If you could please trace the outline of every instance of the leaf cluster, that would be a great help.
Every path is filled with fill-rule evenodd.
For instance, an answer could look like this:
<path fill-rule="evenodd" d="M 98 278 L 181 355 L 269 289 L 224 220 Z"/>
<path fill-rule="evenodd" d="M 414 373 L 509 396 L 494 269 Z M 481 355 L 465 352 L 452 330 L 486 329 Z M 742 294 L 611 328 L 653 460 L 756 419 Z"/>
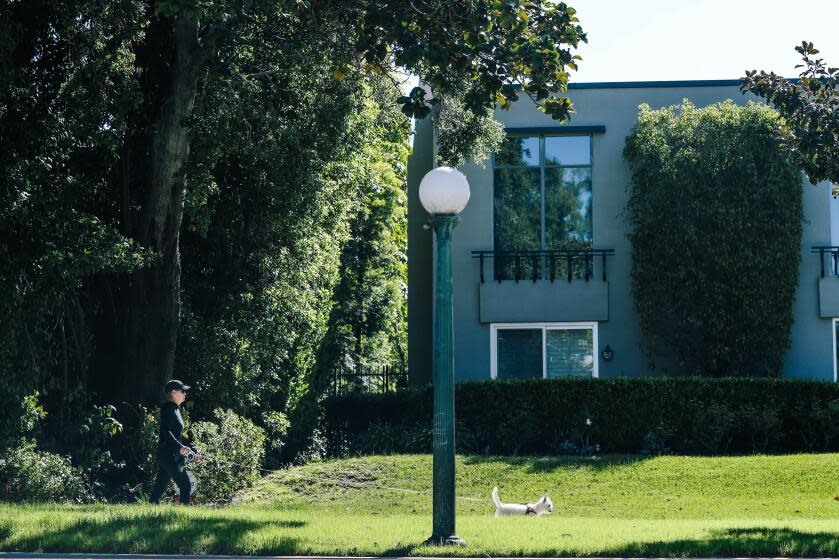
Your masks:
<path fill-rule="evenodd" d="M 765 99 L 774 106 L 783 117 L 783 121 L 778 128 L 786 148 L 790 150 L 796 162 L 804 171 L 813 184 L 827 179 L 834 184 L 833 196 L 839 195 L 839 67 L 828 67 L 822 58 L 816 58 L 820 51 L 810 42 L 805 41 L 794 49 L 802 56 L 802 63 L 795 68 L 803 68 L 797 80 L 788 80 L 772 72 L 747 71 L 740 90 L 750 92 Z"/>

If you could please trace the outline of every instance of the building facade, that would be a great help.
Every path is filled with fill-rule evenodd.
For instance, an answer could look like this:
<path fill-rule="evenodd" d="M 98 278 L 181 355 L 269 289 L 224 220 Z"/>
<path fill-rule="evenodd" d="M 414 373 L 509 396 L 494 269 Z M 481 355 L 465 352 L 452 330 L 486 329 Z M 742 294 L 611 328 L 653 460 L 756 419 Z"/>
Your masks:
<path fill-rule="evenodd" d="M 471 198 L 454 233 L 452 245 L 455 380 L 522 377 L 677 375 L 681 372 L 658 360 L 653 371 L 643 350 L 638 318 L 634 310 L 630 284 L 631 252 L 624 209 L 630 192 L 630 169 L 622 154 L 626 139 L 636 122 L 639 104 L 646 103 L 654 109 L 679 104 L 685 99 L 700 107 L 730 99 L 741 105 L 757 98 L 740 94 L 738 80 L 571 84 L 568 94 L 577 110 L 572 123 L 563 126 L 539 111 L 526 96 L 508 111 L 497 111 L 496 117 L 508 131 L 508 141 L 483 167 L 470 163 L 460 168 L 470 183 Z M 803 178 L 804 222 L 798 285 L 793 310 L 794 322 L 782 376 L 836 382 L 839 281 L 835 270 L 839 254 L 835 249 L 817 249 L 839 246 L 839 205 L 831 196 L 829 182 L 813 186 Z M 427 119 L 418 122 L 409 166 L 408 305 L 409 339 L 409 374 L 413 385 L 431 382 L 433 298 L 433 236 L 425 226 L 427 216 L 418 199 L 418 182 L 433 165 L 435 148 L 431 126 Z M 551 250 L 562 237 L 564 250 Z M 529 246 L 529 251 L 510 250 Z"/>

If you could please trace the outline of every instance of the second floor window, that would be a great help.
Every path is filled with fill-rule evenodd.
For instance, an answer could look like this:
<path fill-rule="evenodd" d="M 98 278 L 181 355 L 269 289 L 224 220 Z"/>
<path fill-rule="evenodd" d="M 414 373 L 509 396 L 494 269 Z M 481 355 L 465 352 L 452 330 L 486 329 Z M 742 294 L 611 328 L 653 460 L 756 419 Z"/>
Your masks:
<path fill-rule="evenodd" d="M 591 144 L 589 136 L 517 136 L 508 136 L 494 159 L 494 244 L 496 277 L 500 279 L 513 277 L 513 260 L 503 257 L 504 253 L 569 249 L 590 249 L 592 245 L 592 211 Z M 520 265 L 529 269 L 519 271 L 523 276 L 529 276 L 531 263 L 527 261 Z"/>

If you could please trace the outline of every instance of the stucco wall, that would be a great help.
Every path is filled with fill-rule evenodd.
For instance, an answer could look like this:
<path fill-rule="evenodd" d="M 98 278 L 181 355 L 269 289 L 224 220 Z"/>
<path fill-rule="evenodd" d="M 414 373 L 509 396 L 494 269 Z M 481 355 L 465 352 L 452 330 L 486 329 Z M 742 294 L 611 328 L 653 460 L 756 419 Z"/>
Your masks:
<path fill-rule="evenodd" d="M 592 179 L 594 248 L 615 249 L 615 255 L 608 257 L 608 320 L 599 322 L 599 347 L 611 346 L 615 357 L 608 363 L 598 356 L 600 377 L 680 373 L 658 361 L 656 371 L 651 371 L 642 350 L 638 321 L 633 308 L 629 279 L 631 256 L 623 210 L 627 201 L 630 178 L 629 169 L 622 155 L 625 139 L 636 122 L 638 106 L 644 102 L 657 109 L 689 99 L 699 107 L 729 99 L 743 105 L 751 98 L 741 95 L 737 84 L 665 87 L 613 87 L 581 84 L 568 92 L 577 110 L 572 125 L 604 125 L 605 132 L 592 135 Z M 461 167 L 471 186 L 471 199 L 453 236 L 453 271 L 455 374 L 458 380 L 490 378 L 490 325 L 480 322 L 478 261 L 470 256 L 472 250 L 493 249 L 493 185 L 491 163 L 482 168 L 471 163 Z M 810 253 L 811 245 L 830 244 L 831 234 L 829 185 L 815 187 L 804 181 L 805 220 L 799 285 L 794 306 L 795 321 L 784 369 L 784 376 L 833 380 L 832 322 L 819 317 L 818 282 L 818 257 Z M 529 98 L 516 103 L 510 111 L 497 111 L 496 117 L 508 127 L 562 127 L 536 109 Z M 423 298 L 410 299 L 409 305 L 432 305 L 431 293 L 419 275 L 430 280 L 433 271 L 416 264 L 411 270 L 409 262 L 409 282 L 422 282 Z M 419 342 L 419 336 L 411 338 L 409 352 L 412 364 L 418 363 L 416 353 L 430 353 L 430 329 L 423 324 L 425 342 Z M 417 203 L 409 206 L 410 233 L 425 221 L 424 211 Z M 409 258 L 421 258 L 423 263 L 430 262 L 430 248 L 423 247 L 421 256 L 409 246 Z M 528 291 L 527 281 L 516 288 Z M 418 187 L 418 180 L 412 183 L 412 188 Z"/>

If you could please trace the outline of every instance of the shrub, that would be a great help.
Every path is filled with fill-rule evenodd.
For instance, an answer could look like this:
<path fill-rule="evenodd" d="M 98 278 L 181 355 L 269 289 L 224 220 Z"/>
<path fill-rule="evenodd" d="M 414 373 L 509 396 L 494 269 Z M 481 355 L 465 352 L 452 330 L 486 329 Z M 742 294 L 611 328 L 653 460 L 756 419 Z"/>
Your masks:
<path fill-rule="evenodd" d="M 433 433 L 431 424 L 427 422 L 418 422 L 411 424 L 402 423 L 394 425 L 388 422 L 382 422 L 374 421 L 369 425 L 368 429 L 352 438 L 347 451 L 354 454 L 430 453 L 433 449 Z M 464 422 L 456 422 L 455 444 L 458 453 L 474 453 L 479 451 L 480 445 L 479 439 Z"/>
<path fill-rule="evenodd" d="M 352 442 L 351 451 L 356 453 L 365 454 L 388 454 L 403 452 L 402 441 L 402 433 L 410 427 L 404 426 L 396 428 L 389 422 L 385 422 L 373 421 L 364 432 L 359 434 Z"/>
<path fill-rule="evenodd" d="M 105 501 L 126 500 L 131 493 L 124 485 L 119 484 L 125 480 L 126 463 L 112 454 L 114 441 L 123 431 L 123 425 L 115 418 L 116 408 L 110 405 L 94 406 L 83 418 L 78 430 L 79 436 L 71 455 L 73 462 L 85 472 L 91 491 L 97 500 Z"/>
<path fill-rule="evenodd" d="M 795 433 L 799 436 L 807 451 L 811 452 L 828 450 L 839 434 L 839 399 L 834 398 L 828 401 L 816 398 L 812 399 L 801 399 L 793 406 L 794 414 L 796 418 Z"/>
<path fill-rule="evenodd" d="M 821 451 L 839 449 L 839 385 L 833 383 L 765 378 L 681 378 L 647 377 L 639 378 L 524 380 L 465 382 L 456 384 L 457 450 L 461 453 L 519 454 L 534 453 L 594 453 L 600 448 L 603 452 L 690 453 Z M 430 451 L 433 394 L 430 388 L 378 395 L 351 394 L 327 399 L 323 406 L 323 422 L 320 429 L 330 457 L 351 452 L 365 453 Z"/>
<path fill-rule="evenodd" d="M 124 488 L 123 498 L 127 501 L 135 501 L 143 497 L 137 494 L 141 494 L 146 497 L 150 494 L 158 469 L 157 452 L 159 433 L 159 414 L 157 410 L 149 410 L 142 406 L 134 412 L 136 421 L 127 426 L 120 436 L 119 447 L 121 456 L 134 472 L 134 479 L 128 488 Z"/>
<path fill-rule="evenodd" d="M 703 451 L 714 454 L 728 451 L 737 430 L 737 414 L 724 403 L 718 402 L 696 403 L 692 434 L 693 440 L 698 443 Z"/>
<path fill-rule="evenodd" d="M 494 439 L 494 446 L 506 449 L 509 454 L 517 455 L 524 450 L 532 448 L 541 437 L 540 422 L 533 403 L 522 403 L 522 406 L 510 410 L 506 418 L 498 424 Z"/>
<path fill-rule="evenodd" d="M 250 421 L 229 410 L 215 409 L 217 423 L 207 422 L 195 422 L 191 429 L 194 441 L 200 453 L 207 459 L 189 466 L 198 479 L 197 500 L 202 503 L 220 504 L 229 502 L 236 493 L 252 485 L 260 476 L 260 469 L 265 453 L 265 431 Z"/>
<path fill-rule="evenodd" d="M 642 441 L 641 453 L 652 455 L 662 455 L 672 452 L 672 443 L 673 439 L 676 434 L 674 429 L 663 422 L 661 422 L 646 433 Z"/>
<path fill-rule="evenodd" d="M 775 402 L 767 402 L 760 406 L 749 404 L 740 408 L 738 415 L 739 421 L 743 423 L 750 435 L 753 451 L 763 453 L 776 441 L 782 436 L 782 423 L 781 412 L 776 407 Z"/>
<path fill-rule="evenodd" d="M 6 450 L 0 458 L 0 495 L 4 501 L 21 502 L 53 502 L 80 503 L 90 501 L 92 497 L 86 484 L 81 469 L 73 466 L 68 459 L 60 455 L 38 450 L 33 442 L 22 441 L 17 445 Z"/>
<path fill-rule="evenodd" d="M 782 147 L 775 131 L 782 125 L 779 114 L 767 106 L 751 103 L 743 108 L 730 101 L 698 109 L 685 99 L 682 105 L 653 110 L 648 105 L 640 105 L 637 125 L 627 140 L 624 153 L 632 172 L 632 186 L 627 206 L 632 252 L 632 292 L 646 348 L 653 361 L 660 356 L 687 374 L 721 376 L 735 374 L 750 376 L 777 376 L 790 341 L 793 301 L 798 281 L 803 214 L 801 174 Z"/>

